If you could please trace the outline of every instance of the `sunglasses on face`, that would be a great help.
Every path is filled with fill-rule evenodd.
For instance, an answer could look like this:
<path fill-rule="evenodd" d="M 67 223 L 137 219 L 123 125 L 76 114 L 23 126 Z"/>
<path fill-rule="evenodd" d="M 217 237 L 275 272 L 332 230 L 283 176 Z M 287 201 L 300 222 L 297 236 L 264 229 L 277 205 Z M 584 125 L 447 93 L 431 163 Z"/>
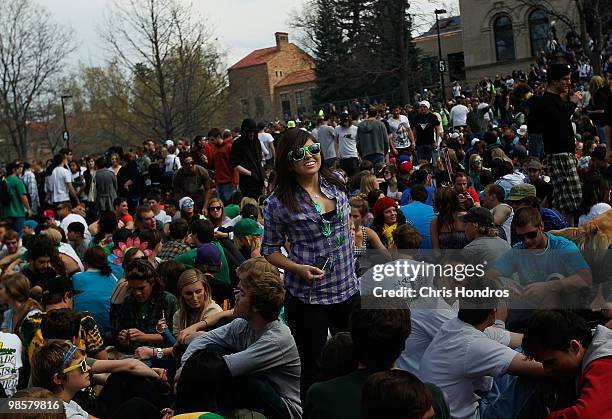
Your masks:
<path fill-rule="evenodd" d="M 80 368 L 83 373 L 86 373 L 88 367 L 86 361 L 86 355 L 81 362 L 77 364 L 73 365 L 62 370 L 62 373 L 68 373 L 75 370 Z"/>
<path fill-rule="evenodd" d="M 223 208 L 220 206 L 212 206 L 207 209 L 210 211 L 219 211 Z"/>
<path fill-rule="evenodd" d="M 537 230 L 535 231 L 533 231 L 522 234 L 517 234 L 517 236 L 520 241 L 524 241 L 526 239 L 532 240 L 536 238 L 538 235 L 539 231 Z"/>
<path fill-rule="evenodd" d="M 182 204 L 183 209 L 185 207 L 193 207 L 194 205 L 194 203 L 192 202 L 186 202 Z"/>
<path fill-rule="evenodd" d="M 312 156 L 318 155 L 321 150 L 319 143 L 315 143 L 308 146 L 303 147 L 296 150 L 290 151 L 287 156 L 297 162 L 303 160 L 306 156 L 307 153 Z"/>

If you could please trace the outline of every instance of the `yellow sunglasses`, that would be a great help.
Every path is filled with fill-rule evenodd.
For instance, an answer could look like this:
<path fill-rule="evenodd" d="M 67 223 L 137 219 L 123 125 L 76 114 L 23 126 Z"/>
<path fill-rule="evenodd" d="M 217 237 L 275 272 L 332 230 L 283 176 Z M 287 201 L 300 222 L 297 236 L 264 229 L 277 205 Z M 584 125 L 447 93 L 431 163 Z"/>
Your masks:
<path fill-rule="evenodd" d="M 86 359 L 86 355 L 81 362 L 77 364 L 73 365 L 62 370 L 62 373 L 67 373 L 75 370 L 79 368 L 80 368 L 83 373 L 86 373 L 87 371 L 88 366 L 86 362 L 87 358 Z"/>

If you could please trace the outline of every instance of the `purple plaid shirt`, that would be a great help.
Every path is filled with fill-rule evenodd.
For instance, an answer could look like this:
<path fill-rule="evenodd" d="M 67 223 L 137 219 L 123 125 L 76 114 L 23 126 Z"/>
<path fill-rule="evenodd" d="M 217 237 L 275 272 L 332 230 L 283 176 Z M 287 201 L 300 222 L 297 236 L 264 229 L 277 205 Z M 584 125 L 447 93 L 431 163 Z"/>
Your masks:
<path fill-rule="evenodd" d="M 336 199 L 336 213 L 331 220 L 331 235 L 328 241 L 323 232 L 324 219 L 317 211 L 309 195 L 300 187 L 296 194 L 299 212 L 295 213 L 288 210 L 273 193 L 265 201 L 263 210 L 264 218 L 264 233 L 261 254 L 266 256 L 279 251 L 284 243 L 286 235 L 291 246 L 290 259 L 299 264 L 314 265 L 317 256 L 328 256 L 332 261 L 332 266 L 322 279 L 311 282 L 303 280 L 296 274 L 286 271 L 284 278 L 284 286 L 290 294 L 307 304 L 333 304 L 343 302 L 359 291 L 359 283 L 355 274 L 354 249 L 349 225 L 350 209 L 347 194 L 330 184 L 321 177 L 321 191 L 330 199 Z"/>

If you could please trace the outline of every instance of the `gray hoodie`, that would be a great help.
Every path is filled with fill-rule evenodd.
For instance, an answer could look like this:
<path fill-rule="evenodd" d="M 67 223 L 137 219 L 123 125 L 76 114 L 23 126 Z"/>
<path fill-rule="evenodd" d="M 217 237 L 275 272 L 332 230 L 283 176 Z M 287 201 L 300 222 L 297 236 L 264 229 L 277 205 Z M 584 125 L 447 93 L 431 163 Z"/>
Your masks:
<path fill-rule="evenodd" d="M 606 327 L 598 324 L 593 339 L 582 361 L 581 371 L 584 372 L 585 369 L 591 362 L 601 358 L 612 356 L 612 331 Z"/>
<path fill-rule="evenodd" d="M 357 138 L 357 148 L 359 153 L 362 158 L 369 155 L 376 154 L 386 155 L 389 150 L 389 144 L 387 132 L 385 125 L 381 121 L 368 119 L 363 121 L 358 125 Z"/>

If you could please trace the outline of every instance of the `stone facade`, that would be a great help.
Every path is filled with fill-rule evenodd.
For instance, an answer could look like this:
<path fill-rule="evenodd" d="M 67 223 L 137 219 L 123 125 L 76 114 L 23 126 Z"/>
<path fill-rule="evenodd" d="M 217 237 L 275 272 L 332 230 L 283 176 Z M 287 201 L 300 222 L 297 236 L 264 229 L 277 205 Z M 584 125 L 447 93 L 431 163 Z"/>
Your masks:
<path fill-rule="evenodd" d="M 276 46 L 254 51 L 228 69 L 229 87 L 229 99 L 232 112 L 232 124 L 239 125 L 243 118 L 250 117 L 260 121 L 270 121 L 283 118 L 281 99 L 280 94 L 290 94 L 293 99 L 292 114 L 296 112 L 296 92 L 309 92 L 303 95 L 303 99 L 307 100 L 306 107 L 311 108 L 310 85 L 314 83 L 314 79 L 309 76 L 304 76 L 304 73 L 313 73 L 314 61 L 310 56 L 297 46 L 288 42 L 288 33 L 276 32 Z M 278 84 L 282 86 L 282 92 L 275 88 Z"/>
<path fill-rule="evenodd" d="M 535 17 L 534 13 L 539 8 L 530 6 L 519 0 L 492 1 L 488 0 L 459 0 L 462 24 L 462 35 L 466 75 L 466 79 L 472 83 L 484 76 L 493 77 L 497 74 L 507 74 L 516 69 L 528 70 L 530 64 L 534 62 L 537 54 L 533 47 L 537 42 Z M 497 44 L 495 26 L 501 17 L 507 17 L 511 23 L 511 29 L 508 33 L 512 33 L 513 47 L 513 58 L 499 57 L 499 50 L 496 46 L 504 45 L 504 38 L 497 33 Z M 556 12 L 564 14 L 577 22 L 577 13 L 572 0 L 549 0 Z M 557 19 L 556 29 L 558 38 L 563 38 L 567 30 Z M 506 51 L 512 50 L 512 45 L 508 42 Z M 548 20 L 556 20 L 551 16 Z"/>

